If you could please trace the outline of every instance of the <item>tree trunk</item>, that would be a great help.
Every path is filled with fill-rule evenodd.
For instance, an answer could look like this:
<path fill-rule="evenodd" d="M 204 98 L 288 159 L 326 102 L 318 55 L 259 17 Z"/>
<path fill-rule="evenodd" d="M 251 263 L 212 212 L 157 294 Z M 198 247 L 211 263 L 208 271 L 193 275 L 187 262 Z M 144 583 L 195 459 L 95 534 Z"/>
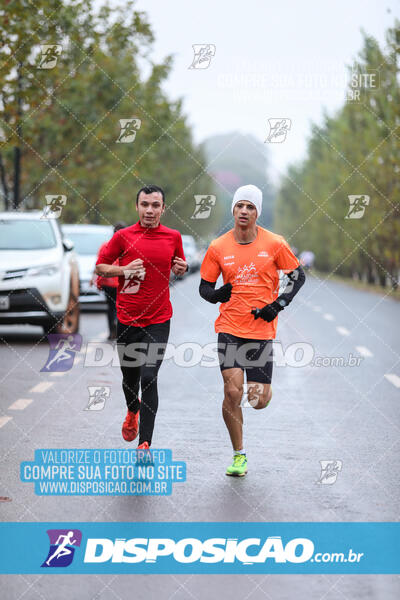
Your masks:
<path fill-rule="evenodd" d="M 20 203 L 20 167 L 21 159 L 20 150 L 19 146 L 14 148 L 14 183 L 13 206 L 13 210 L 17 210 Z M 18 132 L 18 127 L 17 130 Z"/>
<path fill-rule="evenodd" d="M 17 145 L 14 149 L 14 183 L 13 206 L 14 210 L 18 209 L 20 202 L 20 195 L 21 153 L 22 129 L 21 123 L 22 111 L 22 76 L 21 72 L 22 64 L 19 63 L 18 71 L 17 111 L 17 122 L 16 131 L 18 140 L 17 141 Z"/>
<path fill-rule="evenodd" d="M 369 284 L 374 284 L 376 283 L 376 279 L 373 268 L 369 265 L 367 267 L 367 280 Z"/>
<path fill-rule="evenodd" d="M 6 179 L 5 170 L 5 169 L 2 156 L 0 154 L 0 179 L 3 192 L 4 202 L 4 207 L 5 211 L 9 211 L 10 209 L 9 191 Z"/>

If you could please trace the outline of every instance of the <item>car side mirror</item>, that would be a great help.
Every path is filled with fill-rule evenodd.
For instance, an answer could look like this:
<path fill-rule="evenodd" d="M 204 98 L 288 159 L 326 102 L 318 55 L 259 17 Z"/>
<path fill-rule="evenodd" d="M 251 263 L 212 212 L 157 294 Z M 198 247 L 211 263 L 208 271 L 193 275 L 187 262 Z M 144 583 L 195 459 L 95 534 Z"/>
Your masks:
<path fill-rule="evenodd" d="M 69 252 L 73 250 L 74 248 L 74 242 L 67 238 L 64 238 L 63 241 L 63 247 L 66 252 Z"/>

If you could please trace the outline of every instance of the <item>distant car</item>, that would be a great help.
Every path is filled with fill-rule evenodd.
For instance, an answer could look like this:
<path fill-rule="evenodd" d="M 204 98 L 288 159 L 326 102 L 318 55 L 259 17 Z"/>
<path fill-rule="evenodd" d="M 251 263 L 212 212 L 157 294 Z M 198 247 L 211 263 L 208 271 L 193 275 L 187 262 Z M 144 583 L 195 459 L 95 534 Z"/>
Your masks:
<path fill-rule="evenodd" d="M 195 272 L 199 270 L 201 265 L 200 254 L 195 240 L 193 236 L 189 235 L 182 235 L 183 248 L 186 259 L 189 265 L 190 272 Z"/>
<path fill-rule="evenodd" d="M 0 324 L 29 324 L 42 326 L 45 333 L 78 333 L 80 312 L 78 300 L 79 288 L 79 276 L 78 265 L 72 242 L 63 238 L 57 219 L 43 218 L 43 212 L 0 212 Z"/>
<path fill-rule="evenodd" d="M 86 305 L 105 303 L 106 299 L 104 293 L 95 286 L 90 285 L 99 249 L 103 243 L 111 239 L 114 230 L 112 226 L 76 224 L 63 224 L 62 229 L 65 236 L 73 242 L 79 265 L 80 281 L 80 289 L 79 300 L 81 304 Z"/>

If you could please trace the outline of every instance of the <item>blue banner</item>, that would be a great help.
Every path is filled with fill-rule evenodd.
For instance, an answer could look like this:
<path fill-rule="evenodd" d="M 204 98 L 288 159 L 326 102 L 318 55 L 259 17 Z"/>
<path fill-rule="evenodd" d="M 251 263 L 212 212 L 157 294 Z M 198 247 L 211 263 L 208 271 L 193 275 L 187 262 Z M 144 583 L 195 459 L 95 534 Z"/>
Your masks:
<path fill-rule="evenodd" d="M 182 461 L 173 461 L 171 449 L 132 450 L 112 449 L 39 449 L 35 451 L 34 461 L 22 461 L 20 467 L 20 481 L 34 483 L 35 494 L 40 495 L 148 495 L 172 495 L 173 483 L 181 483 L 186 481 L 186 464 Z"/>
<path fill-rule="evenodd" d="M 283 574 L 308 574 L 312 573 L 335 574 L 400 574 L 400 523 L 290 523 L 182 522 L 54 523 L 31 523 L 11 522 L 0 524 L 1 539 L 0 552 L 0 573 L 5 574 L 40 574 L 129 573 L 156 574 L 164 573 L 243 574 L 260 573 Z"/>

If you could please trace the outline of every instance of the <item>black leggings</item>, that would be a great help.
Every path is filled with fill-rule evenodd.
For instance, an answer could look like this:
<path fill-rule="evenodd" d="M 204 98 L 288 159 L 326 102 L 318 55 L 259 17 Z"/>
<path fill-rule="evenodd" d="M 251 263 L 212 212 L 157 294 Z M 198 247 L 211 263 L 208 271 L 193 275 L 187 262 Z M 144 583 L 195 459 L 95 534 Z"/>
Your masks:
<path fill-rule="evenodd" d="M 117 288 L 109 286 L 103 286 L 102 289 L 105 294 L 107 302 L 107 315 L 109 330 L 111 334 L 115 330 L 117 318 L 116 311 L 116 304 Z"/>
<path fill-rule="evenodd" d="M 146 441 L 151 445 L 155 419 L 158 407 L 157 375 L 165 353 L 165 347 L 168 341 L 170 326 L 170 320 L 163 323 L 149 325 L 145 327 L 137 327 L 125 325 L 117 321 L 117 343 L 123 379 L 123 389 L 128 409 L 135 413 L 140 410 L 139 445 Z M 138 356 L 148 356 L 144 364 L 138 365 Z M 141 386 L 141 403 L 139 404 L 138 396 L 139 390 L 139 382 Z M 135 344 L 140 344 L 135 354 L 134 352 Z M 127 349 L 128 343 L 133 345 Z"/>

